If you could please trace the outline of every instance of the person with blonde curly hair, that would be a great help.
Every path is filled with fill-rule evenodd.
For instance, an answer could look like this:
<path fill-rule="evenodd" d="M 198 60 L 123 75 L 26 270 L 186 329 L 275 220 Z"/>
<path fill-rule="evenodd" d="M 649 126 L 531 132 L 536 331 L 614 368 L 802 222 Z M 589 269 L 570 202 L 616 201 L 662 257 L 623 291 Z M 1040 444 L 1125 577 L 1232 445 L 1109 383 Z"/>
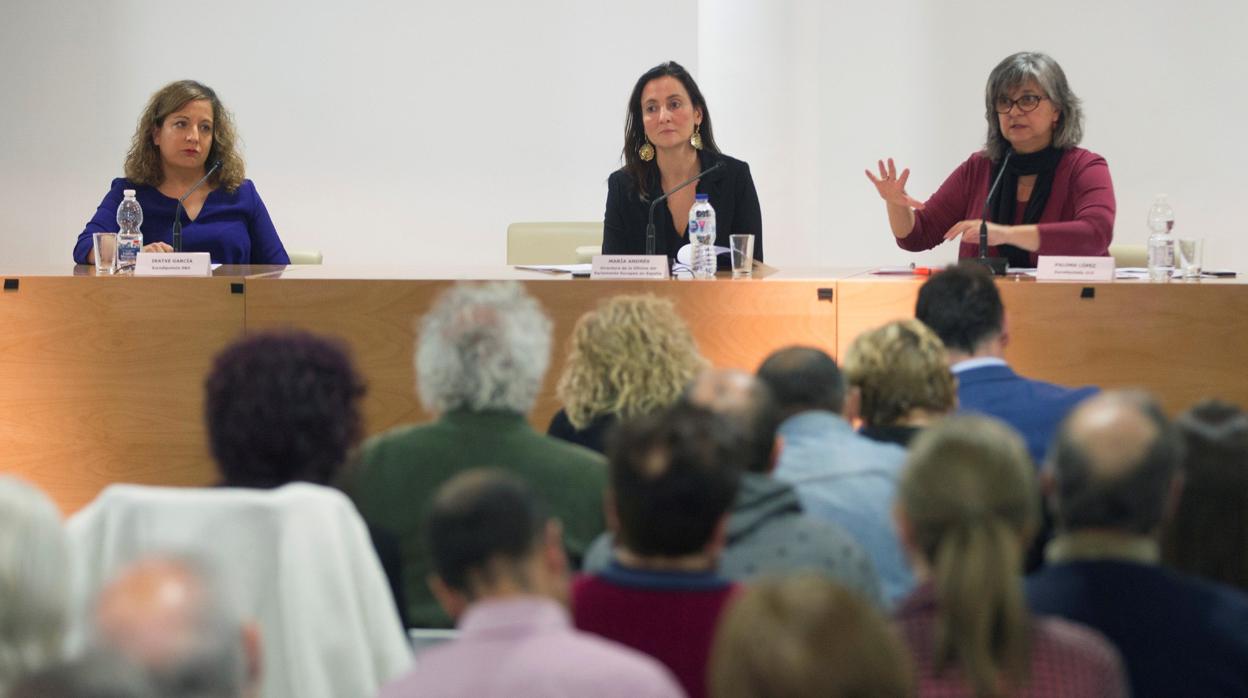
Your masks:
<path fill-rule="evenodd" d="M 113 180 L 110 190 L 78 238 L 73 254 L 76 264 L 93 264 L 92 233 L 117 231 L 116 212 L 127 190 L 132 190 L 143 210 L 143 251 L 171 252 L 175 214 L 183 221 L 183 251 L 209 252 L 214 263 L 237 264 L 289 264 L 289 258 L 254 184 L 246 178 L 233 117 L 212 89 L 196 81 L 182 80 L 168 84 L 153 94 L 138 122 L 124 166 L 125 177 Z M 192 187 L 211 171 L 206 181 L 188 196 Z M 185 196 L 181 213 L 177 201 Z"/>
<path fill-rule="evenodd" d="M 616 296 L 605 300 L 578 320 L 570 339 L 567 360 L 557 386 L 557 394 L 564 406 L 552 419 L 547 434 L 605 453 L 605 436 L 616 421 L 649 414 L 674 404 L 690 381 L 709 364 L 699 353 L 691 332 L 670 301 L 647 294 Z"/>
<path fill-rule="evenodd" d="M 848 398 L 850 409 L 862 422 L 860 433 L 875 440 L 906 446 L 920 429 L 954 410 L 957 405 L 956 381 L 949 369 L 947 351 L 938 336 L 922 322 L 910 319 L 890 323 L 859 335 L 848 349 L 843 371 L 850 388 Z"/>

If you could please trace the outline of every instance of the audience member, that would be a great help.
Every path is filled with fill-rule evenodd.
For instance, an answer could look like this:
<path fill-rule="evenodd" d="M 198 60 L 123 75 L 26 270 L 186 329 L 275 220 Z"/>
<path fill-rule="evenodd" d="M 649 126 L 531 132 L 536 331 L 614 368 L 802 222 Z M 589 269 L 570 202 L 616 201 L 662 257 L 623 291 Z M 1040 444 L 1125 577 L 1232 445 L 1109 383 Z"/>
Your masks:
<path fill-rule="evenodd" d="M 161 698 L 238 698 L 258 695 L 261 669 L 259 628 L 253 623 L 245 622 L 228 597 L 222 581 L 202 562 L 189 558 L 153 557 L 137 562 L 125 570 L 101 592 L 94 614 L 94 641 L 98 646 L 120 654 L 144 669 Z"/>
<path fill-rule="evenodd" d="M 981 413 L 999 418 L 1021 432 L 1034 463 L 1041 464 L 1060 422 L 1077 403 L 1097 392 L 1096 387 L 1070 388 L 1022 377 L 1013 371 L 1003 357 L 1009 340 L 1002 301 L 991 274 L 983 266 L 967 262 L 933 275 L 920 289 L 915 312 L 916 317 L 938 335 L 948 351 L 952 372 L 957 380 L 957 396 L 960 411 Z"/>
<path fill-rule="evenodd" d="M 434 568 L 429 582 L 440 604 L 457 623 L 460 633 L 454 641 L 423 652 L 413 670 L 381 691 L 381 698 L 432 696 L 475 698 L 534 696 L 657 697 L 683 695 L 672 677 L 657 661 L 633 650 L 573 629 L 567 612 L 568 572 L 559 523 L 548 516 L 524 482 L 502 471 L 470 470 L 456 476 L 440 487 L 431 505 L 425 527 Z"/>
<path fill-rule="evenodd" d="M 536 433 L 524 418 L 537 397 L 549 360 L 551 323 L 536 301 L 516 283 L 458 284 L 442 295 L 421 322 L 414 363 L 419 392 L 426 409 L 440 416 L 430 424 L 402 426 L 368 441 L 363 448 L 359 467 L 348 474 L 343 486 L 373 529 L 397 537 L 402 544 L 404 589 L 408 607 L 407 622 L 422 627 L 449 627 L 451 622 L 424 585 L 429 571 L 422 527 L 429 499 L 438 486 L 459 472 L 473 467 L 496 466 L 509 470 L 543 494 L 564 526 L 564 542 L 578 564 L 593 538 L 604 529 L 601 496 L 606 480 L 603 456 L 582 447 Z"/>
<path fill-rule="evenodd" d="M 597 309 L 586 313 L 578 321 L 570 337 L 568 354 L 556 392 L 564 407 L 552 418 L 548 434 L 603 453 L 606 433 L 619 419 L 629 419 L 670 406 L 706 362 L 699 354 L 693 337 L 670 300 L 648 295 L 616 295 L 602 302 Z"/>
<path fill-rule="evenodd" d="M 726 420 L 734 437 L 720 458 L 737 461 L 743 472 L 740 487 L 728 518 L 725 546 L 719 561 L 719 575 L 734 581 L 744 581 L 761 576 L 785 575 L 800 571 L 820 572 L 832 577 L 878 605 L 882 603 L 878 578 L 868 556 L 849 534 L 838 525 L 807 516 L 793 486 L 769 476 L 775 464 L 778 409 L 767 387 L 749 374 L 731 370 L 707 370 L 696 378 L 684 400 L 710 410 Z M 600 571 L 609 565 L 613 537 L 608 532 L 596 540 L 586 560 L 586 571 Z"/>
<path fill-rule="evenodd" d="M 866 550 L 879 577 L 885 600 L 890 607 L 907 594 L 913 586 L 913 578 L 891 522 L 892 506 L 906 451 L 896 444 L 881 443 L 855 433 L 845 417 L 845 388 L 835 360 L 819 349 L 806 347 L 786 347 L 769 355 L 758 369 L 758 378 L 771 388 L 782 417 L 776 434 L 782 444 L 774 474 L 777 479 L 793 484 L 807 513 L 843 527 Z"/>
<path fill-rule="evenodd" d="M 1234 589 L 1183 575 L 1159 566 L 1159 530 L 1178 497 L 1183 443 L 1154 400 L 1140 393 L 1112 392 L 1092 397 L 1077 407 L 1060 428 L 1047 465 L 1058 535 L 1048 548 L 1048 566 L 1029 577 L 1027 592 L 1034 611 L 1057 614 L 1098 629 L 1115 643 L 1124 657 L 1134 696 L 1248 696 L 1248 598 Z"/>
<path fill-rule="evenodd" d="M 1126 686 L 1119 657 L 1107 641 L 1089 629 L 1057 618 L 1033 617 L 1027 611 L 1020 569 L 1024 549 L 1039 520 L 1034 470 L 1020 437 L 1008 425 L 980 415 L 945 419 L 915 439 L 899 491 L 897 525 L 921 584 L 895 615 L 916 665 L 920 695 L 1023 696 L 1126 696 Z"/>
<path fill-rule="evenodd" d="M 115 653 L 97 651 L 78 658 L 49 666 L 19 681 L 7 695 L 8 698 L 163 698 L 155 689 L 144 672 L 131 662 Z"/>
<path fill-rule="evenodd" d="M 68 580 L 69 566 L 66 537 L 58 509 L 42 491 L 10 475 L 0 475 L 0 694 L 4 693 L 18 678 L 59 660 L 67 627 L 70 601 Z"/>
<path fill-rule="evenodd" d="M 716 635 L 710 670 L 711 695 L 718 698 L 908 698 L 914 694 L 908 655 L 883 616 L 860 596 L 823 577 L 801 575 L 789 578 L 762 581 L 751 585 L 727 611 Z"/>
<path fill-rule="evenodd" d="M 724 423 L 708 410 L 679 403 L 671 409 L 619 424 L 608 443 L 609 477 L 606 512 L 617 540 L 614 558 L 604 572 L 575 579 L 571 604 L 577 627 L 623 643 L 661 660 L 673 673 L 691 698 L 705 697 L 709 653 L 720 614 L 737 588 L 716 573 L 717 560 L 723 547 L 728 512 L 738 489 L 740 474 L 735 464 L 721 457 L 727 437 Z"/>
<path fill-rule="evenodd" d="M 1186 447 L 1182 466 L 1183 488 L 1177 509 L 1163 529 L 1162 560 L 1173 569 L 1248 591 L 1248 415 L 1236 406 L 1210 399 L 1195 406 L 1179 417 L 1176 422 Z"/>
<path fill-rule="evenodd" d="M 844 373 L 850 387 L 847 412 L 861 420 L 860 433 L 874 440 L 906 446 L 919 431 L 955 409 L 957 405 L 956 382 L 949 370 L 946 350 L 933 332 L 917 320 L 902 320 L 862 333 L 851 344 L 845 357 Z"/>

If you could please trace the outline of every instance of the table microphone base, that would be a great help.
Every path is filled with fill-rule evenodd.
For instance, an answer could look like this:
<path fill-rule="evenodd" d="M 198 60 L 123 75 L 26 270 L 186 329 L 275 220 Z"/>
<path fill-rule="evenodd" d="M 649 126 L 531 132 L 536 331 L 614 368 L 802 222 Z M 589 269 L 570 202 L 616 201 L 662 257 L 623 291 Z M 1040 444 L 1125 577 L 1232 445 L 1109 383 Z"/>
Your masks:
<path fill-rule="evenodd" d="M 1007 259 L 1003 257 L 995 257 L 991 258 L 983 257 L 977 257 L 966 260 L 973 263 L 981 265 L 987 269 L 992 275 L 999 276 L 1004 276 L 1007 272 Z"/>

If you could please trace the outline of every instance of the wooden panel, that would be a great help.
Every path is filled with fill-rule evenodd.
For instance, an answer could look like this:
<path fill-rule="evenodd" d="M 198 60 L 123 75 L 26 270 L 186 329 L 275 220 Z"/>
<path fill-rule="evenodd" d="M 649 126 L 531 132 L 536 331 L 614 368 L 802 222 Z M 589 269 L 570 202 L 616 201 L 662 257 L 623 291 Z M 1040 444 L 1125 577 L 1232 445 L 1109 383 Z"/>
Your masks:
<path fill-rule="evenodd" d="M 553 279 L 522 282 L 552 316 L 554 341 L 551 366 L 530 421 L 543 431 L 559 405 L 553 393 L 571 330 L 580 315 L 596 306 L 601 299 L 622 293 L 651 293 L 672 299 L 681 315 L 689 322 L 702 352 L 716 365 L 753 370 L 774 348 L 793 343 L 814 344 L 831 349 L 836 343 L 835 303 L 817 299 L 818 288 L 833 289 L 833 281 L 729 281 L 704 282 L 572 281 Z M 450 280 L 379 280 L 359 281 L 327 279 L 255 278 L 248 281 L 247 324 L 249 329 L 293 326 L 342 337 L 350 344 L 370 388 L 365 407 L 366 428 L 371 434 L 399 423 L 428 420 L 415 397 L 412 357 L 416 317 L 426 312 L 435 295 L 451 284 Z"/>
<path fill-rule="evenodd" d="M 0 292 L 0 403 L 0 470 L 19 474 L 41 486 L 68 512 L 78 509 L 110 482 L 201 484 L 211 481 L 213 472 L 202 425 L 202 382 L 212 357 L 243 330 L 244 296 L 230 293 L 230 278 L 187 279 L 79 276 L 9 277 L 18 281 L 18 289 Z"/>
<path fill-rule="evenodd" d="M 1040 283 L 1027 279 L 999 279 L 1009 335 L 1006 357 L 1018 371 L 1031 377 L 1069 385 L 1096 385 L 1107 388 L 1144 387 L 1157 396 L 1170 413 L 1181 411 L 1203 397 L 1218 397 L 1248 406 L 1248 377 L 1239 354 L 1248 341 L 1248 287 L 1241 283 L 1210 282 L 1154 284 L 1143 282 L 1121 282 L 1096 284 Z M 838 282 L 839 357 L 858 333 L 894 319 L 911 317 L 922 280 L 857 278 Z M 1093 290 L 1090 298 L 1083 297 L 1085 287 Z"/>

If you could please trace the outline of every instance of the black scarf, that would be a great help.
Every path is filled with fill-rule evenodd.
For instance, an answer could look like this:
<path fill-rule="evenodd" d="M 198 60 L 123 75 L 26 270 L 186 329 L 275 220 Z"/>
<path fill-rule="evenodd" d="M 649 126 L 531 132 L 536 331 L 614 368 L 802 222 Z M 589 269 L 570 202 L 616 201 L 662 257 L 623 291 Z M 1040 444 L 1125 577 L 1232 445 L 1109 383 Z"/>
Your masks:
<path fill-rule="evenodd" d="M 1022 224 L 1033 224 L 1039 220 L 1051 192 L 1057 166 L 1065 151 L 1051 147 L 1037 152 L 1026 154 L 1013 153 L 1010 157 L 999 187 L 989 203 L 990 221 L 1006 225 L 1013 225 L 1017 203 L 1018 180 L 1021 176 L 1038 175 L 1022 218 Z M 1011 268 L 1031 268 L 1031 253 L 1013 245 L 1005 244 L 997 246 Z M 993 168 L 993 178 L 1000 170 L 1000 163 Z"/>

